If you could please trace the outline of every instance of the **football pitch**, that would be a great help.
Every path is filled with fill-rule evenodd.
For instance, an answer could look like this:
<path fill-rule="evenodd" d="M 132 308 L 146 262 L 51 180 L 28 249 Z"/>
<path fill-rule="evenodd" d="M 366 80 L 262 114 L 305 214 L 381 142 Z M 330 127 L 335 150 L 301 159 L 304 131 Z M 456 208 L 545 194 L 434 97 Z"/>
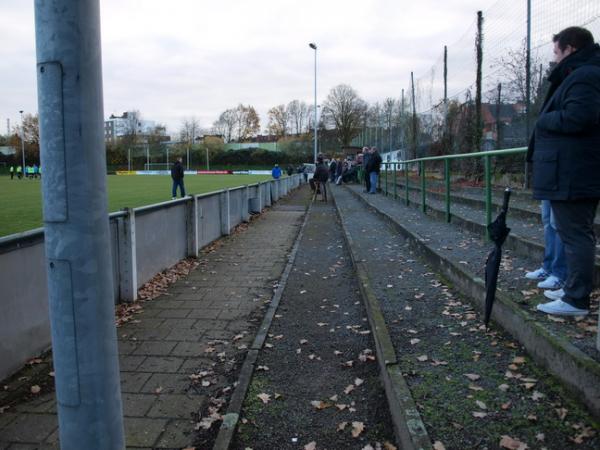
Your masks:
<path fill-rule="evenodd" d="M 0 236 L 21 232 L 42 226 L 42 212 L 41 179 L 34 179 L 10 180 L 10 176 L 1 176 L 0 181 Z M 131 208 L 170 200 L 172 182 L 170 176 L 152 175 L 138 175 L 126 176 L 108 175 L 107 180 L 109 212 L 117 211 L 127 207 Z M 229 187 L 235 187 L 271 179 L 269 175 L 195 175 L 184 177 L 186 194 L 199 194 Z"/>

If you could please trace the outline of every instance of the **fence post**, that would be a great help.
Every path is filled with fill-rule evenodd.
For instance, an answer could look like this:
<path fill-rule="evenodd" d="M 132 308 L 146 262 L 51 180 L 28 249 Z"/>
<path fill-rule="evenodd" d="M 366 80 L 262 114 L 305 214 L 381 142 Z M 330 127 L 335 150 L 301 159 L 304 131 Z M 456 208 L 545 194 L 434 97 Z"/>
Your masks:
<path fill-rule="evenodd" d="M 484 170 L 485 192 L 485 202 L 486 226 L 491 222 L 492 210 L 491 179 L 491 157 L 488 155 L 484 155 Z M 489 234 L 486 227 L 486 236 L 489 240 Z"/>
<path fill-rule="evenodd" d="M 385 195 L 388 196 L 388 171 L 389 165 L 386 163 L 384 163 L 385 175 Z"/>
<path fill-rule="evenodd" d="M 229 187 L 221 192 L 220 197 L 220 208 L 221 230 L 221 234 L 226 236 L 230 234 L 231 227 L 230 226 L 230 196 Z"/>
<path fill-rule="evenodd" d="M 404 163 L 405 181 L 405 201 L 407 207 L 409 204 L 409 174 L 408 163 Z"/>
<path fill-rule="evenodd" d="M 119 279 L 119 296 L 122 301 L 131 302 L 137 300 L 137 269 L 136 252 L 135 213 L 133 209 L 129 208 L 125 208 L 126 216 L 118 218 L 118 241 Z"/>
<path fill-rule="evenodd" d="M 188 257 L 198 257 L 198 241 L 199 243 L 198 234 L 198 200 L 196 195 L 193 195 L 190 201 L 186 202 L 186 220 L 187 242 L 187 253 Z"/>
<path fill-rule="evenodd" d="M 394 190 L 393 188 L 394 194 L 394 199 L 397 199 L 397 163 L 394 163 L 393 168 L 393 176 Z"/>
<path fill-rule="evenodd" d="M 419 168 L 421 176 L 421 194 L 422 212 L 426 213 L 426 183 L 424 165 L 424 161 L 419 161 Z"/>
<path fill-rule="evenodd" d="M 445 189 L 446 222 L 451 223 L 450 202 L 450 160 L 446 158 L 444 161 L 444 167 Z"/>
<path fill-rule="evenodd" d="M 272 185 L 270 181 L 267 181 L 262 184 L 264 190 L 265 198 L 265 206 L 267 206 L 267 207 L 272 205 L 272 196 L 271 192 L 272 190 Z"/>
<path fill-rule="evenodd" d="M 242 221 L 244 222 L 248 222 L 250 215 L 250 193 L 249 191 L 250 189 L 248 185 L 245 185 L 244 189 L 242 190 L 241 213 Z"/>

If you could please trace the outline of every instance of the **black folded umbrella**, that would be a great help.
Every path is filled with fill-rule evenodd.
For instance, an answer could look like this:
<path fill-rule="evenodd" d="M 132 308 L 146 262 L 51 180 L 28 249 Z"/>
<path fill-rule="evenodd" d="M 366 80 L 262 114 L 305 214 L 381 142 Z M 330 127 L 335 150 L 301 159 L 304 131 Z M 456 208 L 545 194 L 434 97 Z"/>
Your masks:
<path fill-rule="evenodd" d="M 485 269 L 485 283 L 486 287 L 485 314 L 484 322 L 487 328 L 489 322 L 495 297 L 503 244 L 510 231 L 506 224 L 506 218 L 511 191 L 510 188 L 505 188 L 502 210 L 496 219 L 487 226 L 489 237 L 494 242 L 494 247 L 487 257 Z"/>

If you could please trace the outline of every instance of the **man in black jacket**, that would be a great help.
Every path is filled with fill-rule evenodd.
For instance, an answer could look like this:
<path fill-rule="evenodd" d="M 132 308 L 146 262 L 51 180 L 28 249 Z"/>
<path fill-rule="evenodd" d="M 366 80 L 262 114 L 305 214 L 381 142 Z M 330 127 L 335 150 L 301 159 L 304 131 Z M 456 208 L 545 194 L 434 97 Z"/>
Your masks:
<path fill-rule="evenodd" d="M 370 151 L 370 156 L 367 163 L 365 169 L 369 178 L 370 182 L 370 190 L 367 192 L 370 194 L 376 194 L 377 190 L 378 180 L 382 159 L 376 147 L 372 147 Z"/>
<path fill-rule="evenodd" d="M 533 163 L 533 197 L 542 200 L 550 200 L 559 235 L 564 244 L 567 262 L 567 278 L 564 289 L 544 292 L 553 302 L 538 305 L 537 309 L 548 314 L 579 316 L 588 314 L 592 288 L 595 257 L 595 240 L 593 225 L 600 194 L 600 48 L 589 31 L 578 27 L 568 27 L 553 37 L 556 65 L 549 77 L 551 86 L 536 124 L 528 150 L 528 160 Z"/>
<path fill-rule="evenodd" d="M 185 191 L 183 177 L 184 179 L 184 170 L 182 164 L 182 158 L 178 157 L 171 169 L 171 176 L 173 181 L 172 188 L 172 198 L 175 199 L 177 194 L 177 187 L 179 187 L 181 198 L 185 197 Z"/>
<path fill-rule="evenodd" d="M 320 181 L 323 185 L 328 181 L 329 177 L 329 170 L 327 166 L 323 160 L 323 156 L 319 155 L 317 158 L 317 162 L 314 173 L 313 177 L 309 181 L 310 186 L 313 191 L 316 189 L 315 181 Z"/>

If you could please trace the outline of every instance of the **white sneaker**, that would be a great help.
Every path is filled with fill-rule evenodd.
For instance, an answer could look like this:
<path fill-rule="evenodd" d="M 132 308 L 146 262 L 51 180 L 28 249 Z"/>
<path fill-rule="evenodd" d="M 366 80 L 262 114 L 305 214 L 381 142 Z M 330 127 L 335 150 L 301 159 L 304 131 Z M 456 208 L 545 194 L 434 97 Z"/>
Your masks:
<path fill-rule="evenodd" d="M 561 300 L 564 296 L 564 290 L 562 289 L 558 289 L 556 290 L 548 290 L 544 291 L 544 296 L 552 300 Z"/>
<path fill-rule="evenodd" d="M 556 276 L 552 275 L 548 276 L 545 280 L 538 283 L 537 286 L 538 288 L 547 289 L 559 289 L 561 288 L 563 284 Z"/>
<path fill-rule="evenodd" d="M 542 304 L 537 305 L 537 310 L 545 313 L 554 315 L 573 316 L 584 316 L 588 314 L 590 310 L 576 308 L 569 304 L 559 299 L 548 303 Z"/>
<path fill-rule="evenodd" d="M 531 280 L 543 280 L 550 276 L 551 275 L 542 268 L 540 268 L 536 270 L 531 272 L 527 272 L 524 277 Z"/>

